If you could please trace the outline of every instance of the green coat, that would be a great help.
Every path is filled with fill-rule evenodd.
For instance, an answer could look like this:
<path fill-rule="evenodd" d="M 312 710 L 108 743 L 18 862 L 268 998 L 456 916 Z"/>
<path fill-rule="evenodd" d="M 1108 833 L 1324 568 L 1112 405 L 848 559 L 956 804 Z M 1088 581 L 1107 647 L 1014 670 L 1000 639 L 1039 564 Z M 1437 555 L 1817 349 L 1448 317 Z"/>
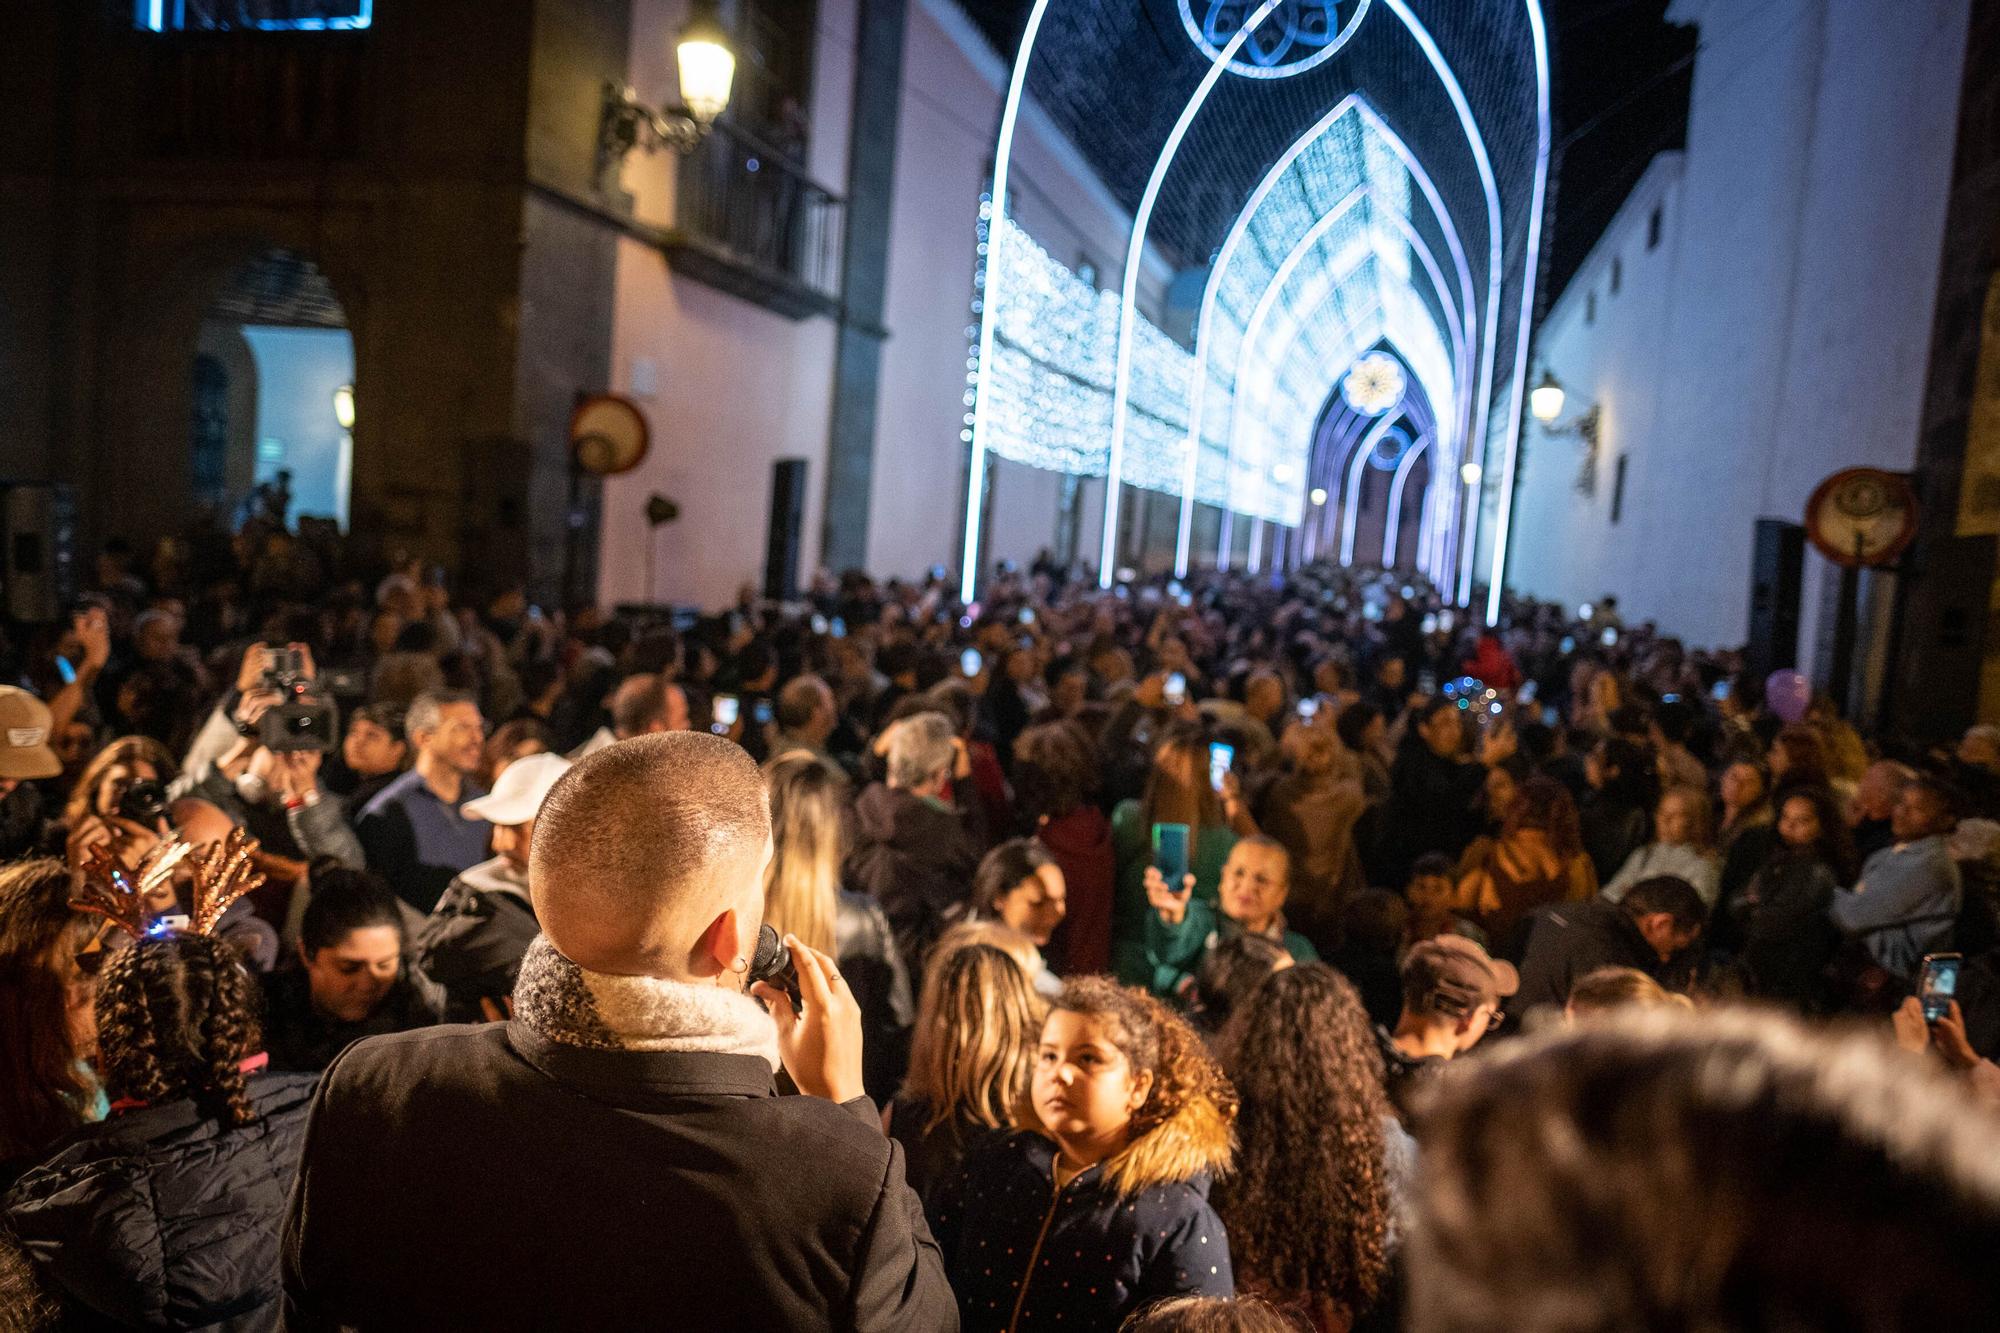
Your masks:
<path fill-rule="evenodd" d="M 1113 913 L 1112 966 L 1117 979 L 1128 985 L 1151 986 L 1155 971 L 1148 957 L 1148 922 L 1157 920 L 1157 913 L 1147 901 L 1143 876 L 1152 859 L 1151 830 L 1138 800 L 1126 800 L 1115 808 L 1112 819 L 1113 844 L 1118 871 Z M 1189 867 L 1197 879 L 1191 901 L 1213 906 L 1218 902 L 1221 871 L 1237 840 L 1236 834 L 1224 825 L 1202 828 L 1193 839 Z"/>
<path fill-rule="evenodd" d="M 1210 904 L 1191 899 L 1186 913 L 1178 926 L 1166 925 L 1156 909 L 1149 912 L 1146 936 L 1148 974 L 1143 984 L 1162 998 L 1174 996 L 1199 966 L 1210 944 L 1242 932 L 1242 927 Z M 1284 929 L 1282 945 L 1297 963 L 1320 961 L 1316 950 L 1306 936 Z"/>

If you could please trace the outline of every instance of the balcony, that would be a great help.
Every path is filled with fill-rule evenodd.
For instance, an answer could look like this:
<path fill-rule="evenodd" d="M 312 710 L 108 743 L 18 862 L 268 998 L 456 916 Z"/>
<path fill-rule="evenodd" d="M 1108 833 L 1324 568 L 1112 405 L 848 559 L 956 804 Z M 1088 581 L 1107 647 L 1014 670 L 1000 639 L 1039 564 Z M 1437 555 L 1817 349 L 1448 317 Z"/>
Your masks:
<path fill-rule="evenodd" d="M 686 276 L 796 320 L 840 312 L 845 212 L 844 200 L 811 180 L 803 164 L 746 129 L 718 121 L 704 140 L 678 162 L 675 224 L 661 240 L 671 267 Z"/>

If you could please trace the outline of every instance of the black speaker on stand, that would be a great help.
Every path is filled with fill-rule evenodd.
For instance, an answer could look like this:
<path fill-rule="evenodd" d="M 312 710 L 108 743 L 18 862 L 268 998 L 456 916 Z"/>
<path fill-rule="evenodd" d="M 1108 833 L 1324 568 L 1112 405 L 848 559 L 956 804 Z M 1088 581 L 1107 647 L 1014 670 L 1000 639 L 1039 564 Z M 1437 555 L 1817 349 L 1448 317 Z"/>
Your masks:
<path fill-rule="evenodd" d="M 1765 517 L 1756 521 L 1745 668 L 1750 679 L 1762 682 L 1772 671 L 1797 666 L 1805 537 L 1803 525 Z"/>
<path fill-rule="evenodd" d="M 798 585 L 797 574 L 801 547 L 807 464 L 805 459 L 789 458 L 774 462 L 767 544 L 767 559 L 763 594 L 772 600 L 787 601 L 796 598 Z"/>

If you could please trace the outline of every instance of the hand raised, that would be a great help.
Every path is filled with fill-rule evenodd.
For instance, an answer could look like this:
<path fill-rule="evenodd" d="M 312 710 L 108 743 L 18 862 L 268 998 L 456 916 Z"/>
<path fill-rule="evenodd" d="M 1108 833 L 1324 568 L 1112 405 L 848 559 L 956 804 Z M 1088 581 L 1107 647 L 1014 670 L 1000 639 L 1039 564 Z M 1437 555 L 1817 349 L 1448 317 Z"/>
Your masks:
<path fill-rule="evenodd" d="M 1169 887 L 1157 867 L 1147 866 L 1144 883 L 1149 904 L 1158 912 L 1163 922 L 1170 926 L 1177 926 L 1184 920 L 1196 880 L 1194 874 L 1183 875 L 1181 890 L 1177 892 Z"/>

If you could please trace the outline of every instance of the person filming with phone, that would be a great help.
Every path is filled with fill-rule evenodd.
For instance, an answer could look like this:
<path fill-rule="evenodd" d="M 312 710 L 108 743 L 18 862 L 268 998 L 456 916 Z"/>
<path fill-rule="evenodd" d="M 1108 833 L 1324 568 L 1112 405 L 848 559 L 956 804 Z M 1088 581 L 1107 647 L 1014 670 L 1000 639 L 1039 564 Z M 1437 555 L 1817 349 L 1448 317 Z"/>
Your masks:
<path fill-rule="evenodd" d="M 1260 835 L 1236 841 L 1224 865 L 1217 904 L 1195 898 L 1196 876 L 1183 873 L 1178 889 L 1169 884 L 1156 866 L 1146 868 L 1145 886 L 1154 917 L 1148 922 L 1147 951 L 1152 974 L 1147 985 L 1159 996 L 1176 995 L 1190 981 L 1204 956 L 1223 942 L 1240 934 L 1254 935 L 1281 946 L 1295 963 L 1318 961 L 1318 952 L 1306 937 L 1288 928 L 1283 911 L 1289 890 L 1290 859 L 1283 846 L 1274 839 Z"/>
<path fill-rule="evenodd" d="M 957 1308 L 898 1147 L 863 1092 L 860 1009 L 832 958 L 787 937 L 800 1001 L 767 982 L 754 985 L 772 825 L 760 770 L 738 746 L 701 732 L 636 737 L 581 760 L 554 785 L 538 812 L 528 883 L 542 931 L 522 963 L 510 1022 L 436 1028 L 358 1042 L 332 1064 L 318 1088 L 282 1243 L 287 1326 L 294 1329 L 687 1327 L 956 1330 Z M 781 1063 L 804 1096 L 776 1097 L 772 1079 Z"/>

